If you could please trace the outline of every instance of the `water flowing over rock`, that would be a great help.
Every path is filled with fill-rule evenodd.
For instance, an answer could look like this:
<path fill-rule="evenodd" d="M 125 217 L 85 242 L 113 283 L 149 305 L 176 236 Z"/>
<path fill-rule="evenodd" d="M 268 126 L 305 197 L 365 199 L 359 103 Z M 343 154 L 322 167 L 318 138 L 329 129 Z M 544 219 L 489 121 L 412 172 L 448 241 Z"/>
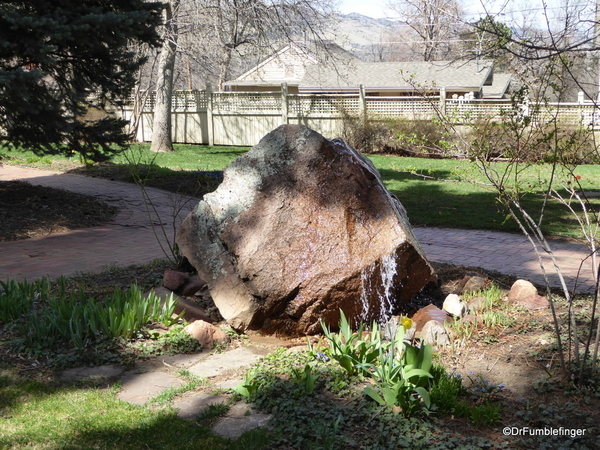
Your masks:
<path fill-rule="evenodd" d="M 338 324 L 340 307 L 354 322 L 385 319 L 430 281 L 434 271 L 426 260 L 409 224 L 404 207 L 384 187 L 378 172 L 369 160 L 340 140 L 330 140 L 301 125 L 285 125 L 269 133 L 251 151 L 235 160 L 224 172 L 224 181 L 215 192 L 208 194 L 185 220 L 177 236 L 179 248 L 207 283 L 214 302 L 230 325 L 238 330 L 257 329 L 289 335 L 320 332 L 320 318 L 333 327 Z"/>

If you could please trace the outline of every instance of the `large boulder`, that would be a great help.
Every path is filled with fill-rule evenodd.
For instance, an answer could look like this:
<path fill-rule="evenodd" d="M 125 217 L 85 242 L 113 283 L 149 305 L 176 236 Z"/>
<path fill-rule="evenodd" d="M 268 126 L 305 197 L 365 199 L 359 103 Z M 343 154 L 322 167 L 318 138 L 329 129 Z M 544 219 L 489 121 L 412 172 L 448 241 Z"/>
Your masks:
<path fill-rule="evenodd" d="M 225 169 L 223 182 L 214 193 L 208 194 L 185 220 L 177 236 L 178 246 L 207 283 L 214 302 L 231 326 L 238 330 L 257 329 L 291 335 L 320 332 L 320 318 L 333 327 L 338 324 L 340 308 L 355 322 L 382 319 L 406 302 L 430 280 L 433 273 L 413 233 L 402 204 L 384 188 L 378 172 L 369 160 L 340 140 L 330 140 L 303 126 L 286 124 L 267 134 L 256 146 Z"/>

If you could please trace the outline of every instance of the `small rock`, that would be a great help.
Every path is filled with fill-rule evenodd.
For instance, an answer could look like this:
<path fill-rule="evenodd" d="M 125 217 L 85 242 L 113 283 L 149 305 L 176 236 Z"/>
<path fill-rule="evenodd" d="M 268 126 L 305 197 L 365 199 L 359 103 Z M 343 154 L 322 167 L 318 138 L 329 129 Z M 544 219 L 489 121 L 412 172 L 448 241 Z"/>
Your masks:
<path fill-rule="evenodd" d="M 163 277 L 163 286 L 167 289 L 183 296 L 192 296 L 206 286 L 206 283 L 196 275 L 192 276 L 182 272 L 170 270 L 165 270 Z"/>
<path fill-rule="evenodd" d="M 197 276 L 193 276 L 188 278 L 187 282 L 182 286 L 181 286 L 177 292 L 181 295 L 186 296 L 194 296 L 198 292 L 202 290 L 206 286 L 206 282 L 201 279 Z"/>
<path fill-rule="evenodd" d="M 443 323 L 446 321 L 450 321 L 451 319 L 445 311 L 443 311 L 432 304 L 420 309 L 413 315 L 412 319 L 415 324 L 416 322 L 416 332 L 421 331 L 426 323 L 431 320 L 436 320 L 441 323 Z"/>
<path fill-rule="evenodd" d="M 483 321 L 483 319 L 479 316 L 470 314 L 466 314 L 461 320 L 461 323 L 482 323 Z"/>
<path fill-rule="evenodd" d="M 431 320 L 426 323 L 421 331 L 420 337 L 422 342 L 426 344 L 441 346 L 450 345 L 450 339 L 448 333 L 443 324 L 436 320 Z"/>
<path fill-rule="evenodd" d="M 216 343 L 224 345 L 230 342 L 230 339 L 228 335 L 218 328 L 209 323 L 202 320 L 196 320 L 183 329 L 195 338 L 203 348 L 212 349 Z"/>
<path fill-rule="evenodd" d="M 170 270 L 166 270 L 163 275 L 163 286 L 168 289 L 175 292 L 187 282 L 190 276 L 182 272 Z"/>
<path fill-rule="evenodd" d="M 444 301 L 442 309 L 452 316 L 456 318 L 460 318 L 465 315 L 468 311 L 468 307 L 466 303 L 462 298 L 455 294 L 449 294 Z"/>
<path fill-rule="evenodd" d="M 552 341 L 544 337 L 540 337 L 538 341 L 539 345 L 545 346 L 550 344 L 551 342 Z"/>
<path fill-rule="evenodd" d="M 525 280 L 517 280 L 512 286 L 508 295 L 508 299 L 510 302 L 515 303 L 528 297 L 530 297 L 538 294 L 537 290 L 534 285 L 530 282 Z"/>
<path fill-rule="evenodd" d="M 550 304 L 547 298 L 539 295 L 533 295 L 517 301 L 514 304 L 525 308 L 531 311 L 549 308 Z"/>
<path fill-rule="evenodd" d="M 166 288 L 162 287 L 159 287 L 152 290 L 158 297 L 164 300 L 173 294 L 175 300 L 177 300 L 177 304 L 175 308 L 175 313 L 179 314 L 184 310 L 183 318 L 192 323 L 195 320 L 202 320 L 206 322 L 213 323 L 214 321 L 202 308 L 196 305 L 191 301 L 175 294 Z M 144 295 L 147 296 L 148 292 Z"/>
<path fill-rule="evenodd" d="M 475 292 L 480 291 L 484 289 L 487 283 L 486 279 L 479 276 L 470 276 L 466 281 L 462 290 L 463 293 L 470 292 Z"/>

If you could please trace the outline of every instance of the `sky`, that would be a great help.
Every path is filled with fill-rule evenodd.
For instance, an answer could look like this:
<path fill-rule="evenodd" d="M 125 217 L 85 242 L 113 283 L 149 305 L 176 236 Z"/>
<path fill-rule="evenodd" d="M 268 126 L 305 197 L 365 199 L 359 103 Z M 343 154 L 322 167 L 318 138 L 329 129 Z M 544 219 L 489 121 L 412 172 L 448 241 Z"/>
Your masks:
<path fill-rule="evenodd" d="M 396 14 L 385 5 L 390 2 L 387 0 L 339 0 L 340 4 L 339 9 L 343 14 L 347 14 L 353 12 L 359 13 L 363 15 L 375 18 L 394 17 Z M 467 3 L 472 3 L 469 8 L 469 12 L 475 12 L 480 10 L 479 0 L 466 0 Z"/>
<path fill-rule="evenodd" d="M 381 18 L 393 15 L 393 12 L 388 9 L 384 4 L 386 0 L 340 0 L 340 10 L 343 14 L 347 14 L 354 12 L 370 17 L 377 18 Z"/>
<path fill-rule="evenodd" d="M 459 0 L 467 13 L 467 17 L 471 16 L 474 20 L 482 13 L 486 10 L 482 5 L 483 1 L 486 5 L 487 11 L 495 14 L 503 11 L 502 7 L 505 6 L 504 12 L 511 10 L 518 11 L 528 11 L 529 16 L 541 16 L 543 9 L 542 3 L 545 3 L 549 9 L 551 15 L 558 5 L 565 2 L 565 0 L 463 0 Z M 339 0 L 339 9 L 344 14 L 355 12 L 374 18 L 393 18 L 397 15 L 385 5 L 390 0 Z M 590 4 L 593 0 L 568 0 L 572 4 Z M 498 17 L 507 17 L 507 14 L 502 14 Z"/>

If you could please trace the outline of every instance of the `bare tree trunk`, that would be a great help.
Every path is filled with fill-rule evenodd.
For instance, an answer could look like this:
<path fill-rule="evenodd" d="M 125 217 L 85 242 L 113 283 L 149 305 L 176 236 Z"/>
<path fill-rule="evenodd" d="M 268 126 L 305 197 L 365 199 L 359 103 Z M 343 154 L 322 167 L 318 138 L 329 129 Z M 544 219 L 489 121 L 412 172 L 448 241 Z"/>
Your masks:
<path fill-rule="evenodd" d="M 171 120 L 171 105 L 177 43 L 177 36 L 178 30 L 174 18 L 174 12 L 179 7 L 180 0 L 170 0 L 165 7 L 166 17 L 164 28 L 164 40 L 159 59 L 153 122 L 151 151 L 156 152 L 168 152 L 173 151 L 172 141 Z"/>

